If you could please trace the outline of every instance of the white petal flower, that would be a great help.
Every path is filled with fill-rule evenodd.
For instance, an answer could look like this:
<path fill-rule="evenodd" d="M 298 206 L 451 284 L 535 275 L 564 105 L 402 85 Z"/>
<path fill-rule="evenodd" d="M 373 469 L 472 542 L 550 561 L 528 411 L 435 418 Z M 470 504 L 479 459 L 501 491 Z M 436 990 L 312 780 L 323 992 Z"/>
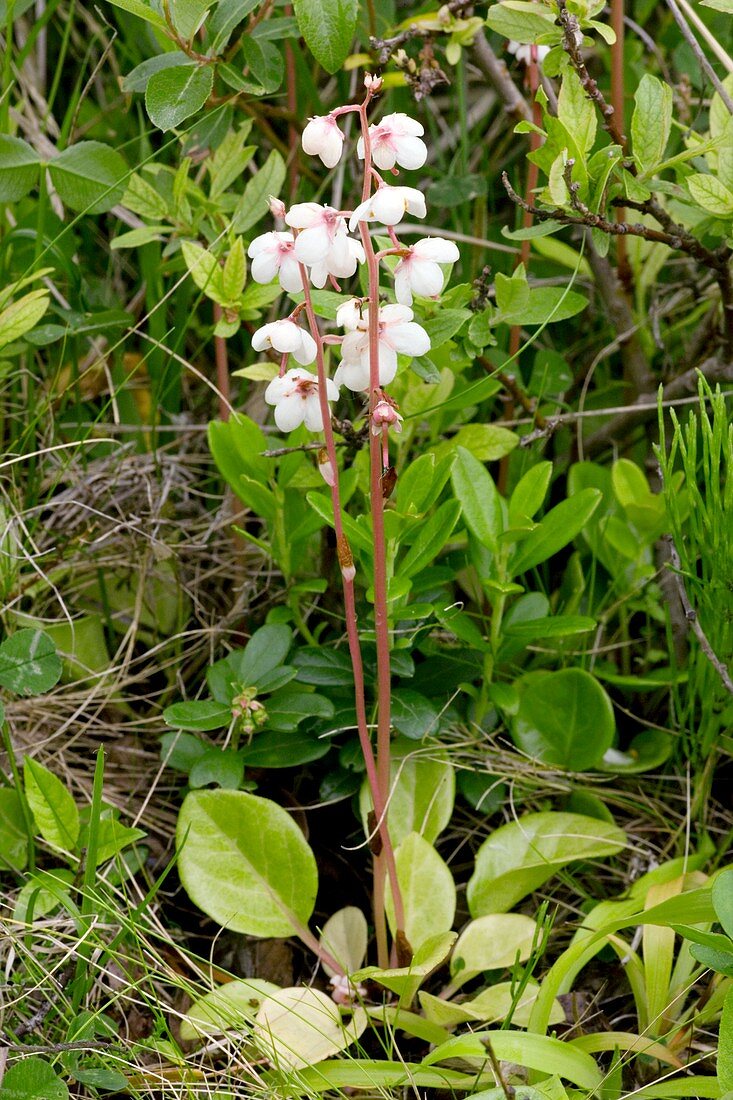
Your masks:
<path fill-rule="evenodd" d="M 439 264 L 453 263 L 459 259 L 459 251 L 454 242 L 439 238 L 426 238 L 418 240 L 409 250 L 409 255 L 400 260 L 395 269 L 395 291 L 398 302 L 405 305 L 412 305 L 413 293 L 424 297 L 436 297 L 443 290 L 444 276 Z"/>
<path fill-rule="evenodd" d="M 284 432 L 290 432 L 304 422 L 309 431 L 322 431 L 324 426 L 320 405 L 317 376 L 307 371 L 299 369 L 291 369 L 282 376 L 272 380 L 265 391 L 265 399 L 268 404 L 275 406 L 274 416 L 277 427 Z M 333 380 L 327 378 L 326 385 L 327 400 L 334 401 L 338 399 L 339 391 Z"/>
<path fill-rule="evenodd" d="M 361 243 L 347 234 L 345 229 L 336 233 L 332 246 L 324 260 L 311 266 L 310 274 L 311 280 L 318 289 L 324 287 L 330 275 L 337 279 L 349 278 L 354 275 L 358 264 L 366 261 L 363 247 Z"/>
<path fill-rule="evenodd" d="M 319 156 L 324 165 L 329 169 L 334 167 L 340 159 L 343 150 L 344 136 L 333 117 L 328 115 L 312 117 L 304 129 L 302 136 L 302 148 L 307 154 Z"/>
<path fill-rule="evenodd" d="M 397 354 L 408 354 L 415 357 L 425 354 L 430 348 L 429 336 L 422 327 L 413 321 L 413 310 L 403 305 L 389 305 L 379 309 L 378 342 L 379 386 L 386 386 L 394 379 L 397 369 Z M 368 311 L 364 311 L 364 315 L 355 328 L 345 334 L 341 347 L 342 361 L 335 375 L 336 382 L 356 391 L 368 390 L 370 385 L 370 366 L 368 320 Z"/>
<path fill-rule="evenodd" d="M 350 218 L 349 227 L 352 233 L 361 221 L 378 221 L 386 225 L 397 225 L 407 212 L 421 218 L 426 217 L 426 207 L 424 195 L 415 188 L 382 184 L 371 198 L 357 206 Z"/>
<path fill-rule="evenodd" d="M 356 329 L 359 322 L 362 316 L 362 300 L 358 298 L 351 298 L 345 302 L 338 308 L 336 316 L 336 324 L 348 331 Z"/>
<path fill-rule="evenodd" d="M 310 266 L 324 261 L 333 247 L 336 236 L 346 231 L 344 220 L 334 208 L 312 202 L 294 204 L 285 216 L 286 223 L 299 231 L 294 246 L 294 254 L 299 261 Z"/>
<path fill-rule="evenodd" d="M 281 287 L 286 291 L 293 293 L 303 290 L 303 284 L 300 268 L 294 253 L 294 236 L 288 232 L 269 232 L 256 237 L 248 247 L 248 256 L 252 259 L 251 270 L 252 277 L 256 282 L 266 284 L 278 276 Z"/>
<path fill-rule="evenodd" d="M 292 354 L 296 361 L 303 365 L 308 365 L 315 360 L 317 350 L 315 341 L 309 333 L 290 319 L 282 319 L 269 323 L 256 330 L 252 338 L 252 346 L 255 351 L 263 351 L 270 348 L 282 354 Z"/>
<path fill-rule="evenodd" d="M 516 56 L 517 60 L 526 66 L 530 64 L 532 57 L 532 46 L 529 44 L 524 44 L 511 40 L 506 47 L 508 52 Z M 537 64 L 541 65 L 547 55 L 550 51 L 550 47 L 545 45 L 539 45 L 535 47 L 536 53 Z"/>
<path fill-rule="evenodd" d="M 406 169 L 416 169 L 422 167 L 427 158 L 427 148 L 421 137 L 425 130 L 420 123 L 403 113 L 394 113 L 385 116 L 378 125 L 369 127 L 372 160 L 377 167 L 384 171 L 391 170 L 397 164 Z M 360 159 L 364 159 L 364 141 L 361 137 L 357 144 L 357 154 Z"/>

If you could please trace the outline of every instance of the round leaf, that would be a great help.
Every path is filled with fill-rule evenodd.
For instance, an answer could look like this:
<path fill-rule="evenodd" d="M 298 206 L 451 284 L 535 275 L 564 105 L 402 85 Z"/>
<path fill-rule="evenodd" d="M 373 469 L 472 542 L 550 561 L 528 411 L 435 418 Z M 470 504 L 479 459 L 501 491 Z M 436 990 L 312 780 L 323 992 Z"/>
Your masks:
<path fill-rule="evenodd" d="M 519 708 L 513 720 L 512 733 L 516 745 L 530 756 L 546 764 L 582 771 L 597 766 L 612 743 L 615 732 L 614 712 L 609 697 L 593 676 L 581 669 L 571 668 L 533 678 L 520 686 Z"/>
<path fill-rule="evenodd" d="M 360 1008 L 355 1012 L 350 1027 L 344 1027 L 338 1008 L 326 994 L 312 988 L 298 987 L 283 990 L 264 1000 L 257 1014 L 255 1026 L 255 1037 L 261 1050 L 274 1066 L 280 1069 L 297 1070 L 321 1061 L 351 1045 L 363 1031 L 367 1021 L 366 1015 Z"/>
<path fill-rule="evenodd" d="M 95 215 L 109 210 L 123 198 L 129 171 L 121 155 L 108 146 L 95 141 L 76 144 L 61 152 L 48 166 L 55 189 L 65 205 L 73 210 Z"/>
<path fill-rule="evenodd" d="M 8 135 L 0 135 L 0 202 L 15 202 L 23 198 L 38 182 L 40 160 L 35 150 L 22 139 Z"/>
<path fill-rule="evenodd" d="M 451 959 L 451 973 L 454 985 L 461 985 L 485 971 L 503 969 L 513 966 L 518 957 L 521 963 L 529 957 L 537 932 L 536 922 L 527 916 L 511 913 L 499 913 L 485 916 L 470 922 L 458 938 Z"/>
<path fill-rule="evenodd" d="M 413 746 L 407 741 L 397 741 L 393 747 L 390 782 L 390 800 L 388 814 L 389 829 L 393 844 L 397 846 L 412 832 L 420 833 L 429 843 L 433 843 L 450 821 L 455 797 L 455 776 L 452 766 L 436 752 L 428 758 L 413 753 Z M 365 832 L 370 832 L 368 815 L 372 807 L 369 787 L 365 780 L 360 793 L 360 810 Z"/>
<path fill-rule="evenodd" d="M 191 899 L 208 915 L 220 924 L 235 931 L 262 937 L 289 936 L 294 930 L 293 916 L 299 923 L 306 923 L 312 914 L 317 890 L 317 871 L 314 856 L 301 831 L 286 811 L 272 801 L 240 791 L 215 790 L 191 792 L 186 798 L 180 811 L 177 828 L 177 843 L 180 850 L 179 869 L 181 881 Z"/>
<path fill-rule="evenodd" d="M 0 1100 L 40 1100 L 68 1100 L 69 1094 L 66 1084 L 58 1077 L 50 1064 L 40 1057 L 31 1056 L 8 1068 L 0 1087 Z"/>
<path fill-rule="evenodd" d="M 366 919 L 361 910 L 352 905 L 339 910 L 330 917 L 324 926 L 320 938 L 320 943 L 349 975 L 361 967 L 366 955 L 368 940 L 368 928 Z M 335 972 L 325 961 L 322 966 L 332 978 Z"/>
<path fill-rule="evenodd" d="M 59 680 L 62 668 L 54 643 L 43 631 L 29 628 L 17 631 L 0 645 L 0 685 L 18 694 L 25 695 L 36 695 L 50 690 Z"/>
<path fill-rule="evenodd" d="M 210 65 L 194 67 L 186 64 L 161 70 L 153 74 L 148 82 L 145 95 L 146 109 L 151 120 L 159 129 L 166 131 L 174 128 L 201 109 L 209 96 L 213 85 L 213 71 Z"/>
<path fill-rule="evenodd" d="M 167 725 L 181 730 L 209 731 L 228 726 L 232 719 L 231 707 L 213 700 L 195 700 L 173 704 L 164 711 L 163 718 Z"/>
<path fill-rule="evenodd" d="M 262 1001 L 278 991 L 278 987 L 270 981 L 255 979 L 231 981 L 207 994 L 195 1002 L 180 1022 L 180 1036 L 185 1042 L 223 1033 L 228 1030 L 247 1030 L 253 1024 Z"/>
<path fill-rule="evenodd" d="M 450 930 L 454 921 L 456 904 L 456 890 L 451 871 L 433 846 L 418 833 L 412 833 L 402 843 L 395 854 L 396 870 L 404 907 L 405 924 L 404 931 L 412 948 L 417 949 L 430 937 Z M 388 884 L 385 905 L 388 920 L 392 931 L 397 930 L 391 891 Z"/>
<path fill-rule="evenodd" d="M 470 912 L 474 918 L 491 913 L 502 913 L 512 908 L 517 902 L 547 881 L 560 867 L 577 860 L 599 859 L 615 853 L 625 846 L 626 838 L 622 830 L 606 822 L 576 814 L 549 811 L 530 814 L 497 829 L 480 847 L 476 859 L 475 871 L 468 884 L 467 897 Z"/>

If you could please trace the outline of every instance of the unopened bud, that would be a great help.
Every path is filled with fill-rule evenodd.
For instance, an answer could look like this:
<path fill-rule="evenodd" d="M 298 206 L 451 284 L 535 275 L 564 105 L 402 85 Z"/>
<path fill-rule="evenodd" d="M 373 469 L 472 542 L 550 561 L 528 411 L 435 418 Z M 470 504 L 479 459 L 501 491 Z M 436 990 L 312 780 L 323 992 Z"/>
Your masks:
<path fill-rule="evenodd" d="M 393 426 L 396 432 L 401 432 L 402 428 L 402 417 L 392 403 L 386 399 L 381 399 L 376 405 L 373 411 L 371 421 L 371 430 L 374 435 L 379 435 L 383 428 Z"/>
<path fill-rule="evenodd" d="M 269 201 L 269 209 L 274 218 L 285 219 L 286 207 L 283 201 L 273 196 L 270 196 Z"/>
<path fill-rule="evenodd" d="M 364 87 L 373 94 L 377 94 L 381 90 L 383 82 L 382 77 L 367 73 L 364 76 Z"/>
<path fill-rule="evenodd" d="M 345 536 L 342 535 L 337 538 L 337 556 L 344 580 L 348 582 L 352 582 L 356 576 L 356 572 L 353 560 L 353 556 L 348 541 Z"/>
<path fill-rule="evenodd" d="M 332 488 L 335 484 L 335 471 L 325 448 L 321 448 L 318 453 L 318 469 L 327 485 Z"/>

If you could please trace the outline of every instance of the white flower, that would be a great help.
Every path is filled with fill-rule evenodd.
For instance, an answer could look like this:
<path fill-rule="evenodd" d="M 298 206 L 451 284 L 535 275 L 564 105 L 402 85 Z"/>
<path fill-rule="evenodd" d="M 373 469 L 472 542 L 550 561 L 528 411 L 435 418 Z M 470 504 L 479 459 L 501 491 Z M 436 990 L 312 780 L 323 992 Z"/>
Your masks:
<path fill-rule="evenodd" d="M 407 212 L 421 218 L 426 217 L 426 207 L 424 195 L 416 188 L 382 184 L 371 198 L 360 204 L 351 215 L 349 227 L 353 233 L 360 222 L 376 220 L 386 225 L 397 225 Z"/>
<path fill-rule="evenodd" d="M 329 169 L 335 167 L 342 155 L 344 136 L 333 117 L 329 115 L 312 117 L 304 129 L 302 136 L 302 146 L 305 153 L 319 156 L 324 165 Z"/>
<path fill-rule="evenodd" d="M 391 170 L 397 164 L 406 169 L 417 169 L 423 166 L 427 158 L 427 147 L 421 139 L 424 129 L 420 123 L 403 113 L 394 113 L 385 116 L 379 124 L 369 127 L 372 160 L 377 167 L 384 171 Z M 364 158 L 364 141 L 361 137 L 357 144 L 357 154 L 360 160 Z"/>
<path fill-rule="evenodd" d="M 348 235 L 344 225 L 343 230 L 338 230 L 333 239 L 332 245 L 324 260 L 311 266 L 310 275 L 313 284 L 319 288 L 324 287 L 330 275 L 337 279 L 349 278 L 354 275 L 358 264 L 366 261 L 363 247 L 361 243 Z"/>
<path fill-rule="evenodd" d="M 423 355 L 430 349 L 430 340 L 425 330 L 412 320 L 414 311 L 403 305 L 388 305 L 379 309 L 378 341 L 379 385 L 386 386 L 395 378 L 398 352 L 416 357 Z M 370 372 L 368 310 L 355 328 L 346 334 L 341 346 L 342 361 L 335 374 L 335 381 L 354 391 L 368 390 L 370 385 Z"/>
<path fill-rule="evenodd" d="M 282 354 L 292 354 L 298 363 L 306 366 L 315 360 L 317 350 L 315 341 L 309 333 L 290 319 L 281 319 L 265 325 L 257 330 L 252 336 L 252 347 L 257 351 L 263 351 L 271 347 Z"/>
<path fill-rule="evenodd" d="M 294 204 L 285 216 L 286 223 L 299 231 L 294 247 L 295 256 L 301 263 L 312 265 L 325 261 L 334 244 L 337 234 L 345 232 L 344 220 L 334 208 L 313 202 Z"/>
<path fill-rule="evenodd" d="M 248 247 L 248 256 L 252 259 L 251 270 L 252 277 L 256 282 L 264 284 L 270 283 L 277 275 L 283 290 L 293 293 L 303 290 L 302 277 L 298 262 L 294 254 L 294 236 L 288 232 L 269 232 L 256 237 Z"/>
<path fill-rule="evenodd" d="M 348 331 L 356 329 L 358 324 L 362 317 L 362 299 L 358 298 L 351 298 L 345 302 L 337 309 L 336 318 L 336 324 Z"/>
<path fill-rule="evenodd" d="M 413 299 L 413 293 L 424 297 L 435 297 L 441 293 L 444 282 L 444 276 L 439 264 L 453 263 L 459 259 L 460 254 L 456 245 L 451 241 L 436 237 L 420 239 L 411 247 L 407 256 L 400 260 L 395 269 L 395 292 L 398 303 L 411 306 Z"/>
<path fill-rule="evenodd" d="M 507 51 L 516 56 L 517 60 L 526 66 L 530 65 L 532 58 L 532 46 L 529 44 L 523 44 L 512 40 L 507 43 Z M 540 65 L 550 51 L 550 47 L 543 45 L 539 45 L 535 47 L 536 53 L 537 64 Z"/>
<path fill-rule="evenodd" d="M 282 432 L 291 432 L 303 422 L 308 430 L 315 432 L 322 431 L 324 426 L 319 397 L 317 376 L 308 371 L 300 369 L 291 369 L 282 376 L 274 378 L 269 384 L 265 392 L 265 399 L 268 404 L 275 406 L 274 418 L 277 426 Z M 337 386 L 331 379 L 326 379 L 327 400 L 334 401 L 338 399 L 339 393 Z"/>

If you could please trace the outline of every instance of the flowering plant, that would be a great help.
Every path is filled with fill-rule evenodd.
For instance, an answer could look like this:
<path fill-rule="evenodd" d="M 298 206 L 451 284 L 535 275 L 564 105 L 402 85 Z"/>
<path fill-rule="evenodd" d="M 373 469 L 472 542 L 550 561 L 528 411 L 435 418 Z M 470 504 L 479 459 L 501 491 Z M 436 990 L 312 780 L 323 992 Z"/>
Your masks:
<path fill-rule="evenodd" d="M 374 834 L 380 851 L 375 857 L 375 916 L 379 962 L 384 967 L 389 961 L 385 909 L 385 883 L 388 878 L 394 908 L 397 945 L 404 940 L 404 918 L 387 818 L 390 775 L 390 632 L 387 605 L 387 573 L 384 528 L 384 499 L 395 480 L 389 457 L 389 430 L 400 431 L 403 419 L 393 398 L 385 390 L 396 378 L 399 354 L 420 357 L 430 349 L 429 333 L 413 319 L 413 296 L 438 297 L 445 283 L 441 264 L 451 264 L 460 257 L 455 243 L 439 238 L 423 238 L 410 247 L 400 242 L 396 229 L 406 213 L 422 218 L 427 214 L 424 196 L 418 188 L 388 183 L 381 173 L 398 174 L 398 168 L 418 170 L 428 158 L 421 124 L 403 113 L 386 114 L 376 125 L 369 122 L 369 110 L 381 88 L 381 80 L 367 75 L 362 103 L 339 107 L 326 116 L 311 118 L 301 136 L 304 152 L 319 157 L 327 168 L 335 168 L 344 153 L 345 137 L 338 122 L 349 113 L 357 114 L 360 130 L 355 152 L 364 169 L 361 201 L 352 212 L 313 202 L 300 202 L 287 209 L 281 201 L 271 200 L 271 211 L 291 230 L 263 233 L 249 245 L 253 279 L 266 284 L 277 278 L 284 291 L 303 291 L 303 300 L 285 317 L 260 327 L 253 335 L 252 348 L 280 354 L 279 374 L 268 386 L 264 398 L 274 409 L 275 423 L 286 433 L 305 423 L 307 430 L 324 433 L 325 453 L 319 457 L 319 469 L 330 488 L 354 680 L 357 723 L 372 799 Z M 362 657 L 355 610 L 353 555 L 344 527 L 331 405 L 340 398 L 340 386 L 366 396 L 366 416 L 370 429 L 370 505 L 372 513 L 374 622 L 377 651 L 377 744 L 374 752 L 367 720 Z M 321 333 L 314 309 L 311 287 L 341 289 L 339 281 L 354 276 L 359 265 L 366 265 L 367 295 L 347 298 L 337 312 L 336 321 L 344 335 Z M 399 258 L 394 271 L 395 303 L 382 303 L 380 296 L 380 262 L 389 256 Z M 370 226 L 375 222 L 385 226 L 390 242 L 386 248 L 376 249 Z M 341 360 L 332 378 L 327 375 L 326 348 L 339 347 Z M 316 373 L 301 369 L 315 363 Z M 300 367 L 290 367 L 291 355 Z"/>

